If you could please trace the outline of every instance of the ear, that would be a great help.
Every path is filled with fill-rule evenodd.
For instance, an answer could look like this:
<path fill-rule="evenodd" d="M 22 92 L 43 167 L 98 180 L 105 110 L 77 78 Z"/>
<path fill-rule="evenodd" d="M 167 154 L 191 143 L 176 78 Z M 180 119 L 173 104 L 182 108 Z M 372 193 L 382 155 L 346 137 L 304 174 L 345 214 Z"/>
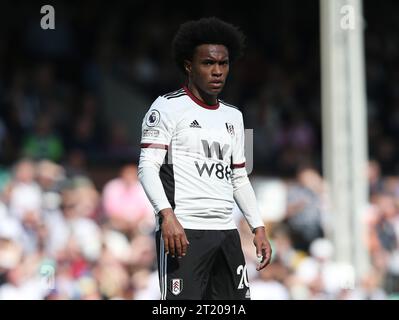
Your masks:
<path fill-rule="evenodd" d="M 192 65 L 191 61 L 187 60 L 184 60 L 184 68 L 187 73 L 187 74 L 191 74 L 192 69 Z"/>

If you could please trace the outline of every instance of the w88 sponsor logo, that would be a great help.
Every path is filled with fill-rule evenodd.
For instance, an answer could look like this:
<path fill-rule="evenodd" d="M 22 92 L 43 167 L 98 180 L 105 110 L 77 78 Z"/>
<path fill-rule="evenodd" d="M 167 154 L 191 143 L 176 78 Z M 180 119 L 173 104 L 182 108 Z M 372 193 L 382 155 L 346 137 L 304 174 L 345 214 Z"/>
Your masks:
<path fill-rule="evenodd" d="M 194 161 L 195 165 L 197 169 L 199 175 L 201 178 L 203 174 L 207 174 L 209 177 L 214 176 L 221 180 L 225 179 L 229 181 L 231 177 L 231 173 L 232 173 L 230 168 L 228 165 L 224 165 L 221 163 L 214 164 L 216 163 L 209 164 L 203 161 L 201 165 L 198 161 Z"/>

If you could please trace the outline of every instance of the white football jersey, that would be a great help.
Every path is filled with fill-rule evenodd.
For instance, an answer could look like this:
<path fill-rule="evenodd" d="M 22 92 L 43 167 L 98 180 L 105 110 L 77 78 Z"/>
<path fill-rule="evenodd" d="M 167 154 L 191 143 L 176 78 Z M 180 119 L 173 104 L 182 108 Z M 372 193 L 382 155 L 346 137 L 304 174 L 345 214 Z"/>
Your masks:
<path fill-rule="evenodd" d="M 232 176 L 235 168 L 245 168 L 244 143 L 244 130 L 242 114 L 237 108 L 220 100 L 213 106 L 208 106 L 195 97 L 187 88 L 183 88 L 177 91 L 158 97 L 154 102 L 145 116 L 142 126 L 141 148 L 158 148 L 168 150 L 160 170 L 161 181 L 169 202 L 183 228 L 190 229 L 225 230 L 236 228 L 232 214 L 234 203 L 233 195 Z"/>

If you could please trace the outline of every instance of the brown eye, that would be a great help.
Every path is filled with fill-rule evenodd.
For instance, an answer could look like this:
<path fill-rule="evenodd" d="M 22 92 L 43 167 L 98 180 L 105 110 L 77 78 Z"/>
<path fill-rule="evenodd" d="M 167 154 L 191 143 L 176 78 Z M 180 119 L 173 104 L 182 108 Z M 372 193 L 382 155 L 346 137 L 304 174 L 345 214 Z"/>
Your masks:
<path fill-rule="evenodd" d="M 202 64 L 209 66 L 213 65 L 215 63 L 211 60 L 204 60 Z"/>

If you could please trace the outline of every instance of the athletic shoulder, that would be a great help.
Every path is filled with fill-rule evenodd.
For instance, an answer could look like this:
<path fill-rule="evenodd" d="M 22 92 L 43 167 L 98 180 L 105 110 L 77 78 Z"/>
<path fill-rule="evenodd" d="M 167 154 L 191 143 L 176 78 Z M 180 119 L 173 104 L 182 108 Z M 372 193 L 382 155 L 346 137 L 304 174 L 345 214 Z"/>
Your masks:
<path fill-rule="evenodd" d="M 223 100 L 219 99 L 219 103 L 226 107 L 228 107 L 236 110 L 240 112 L 241 112 L 239 108 L 239 107 L 236 106 L 226 102 Z"/>
<path fill-rule="evenodd" d="M 187 95 L 183 89 L 179 90 L 178 90 L 162 95 L 158 96 L 158 97 L 152 104 L 150 108 L 151 109 L 156 109 L 160 111 L 167 112 L 173 112 L 180 108 L 177 106 L 181 105 L 180 100 L 180 99 Z"/>
<path fill-rule="evenodd" d="M 227 108 L 229 109 L 227 110 L 230 110 L 239 114 L 242 116 L 242 113 L 238 107 L 234 105 L 228 103 L 220 99 L 219 98 L 219 103 L 223 106 Z"/>
<path fill-rule="evenodd" d="M 161 96 L 163 98 L 167 100 L 172 100 L 177 99 L 182 97 L 187 96 L 187 94 L 183 87 L 179 89 L 168 93 L 167 93 Z"/>

